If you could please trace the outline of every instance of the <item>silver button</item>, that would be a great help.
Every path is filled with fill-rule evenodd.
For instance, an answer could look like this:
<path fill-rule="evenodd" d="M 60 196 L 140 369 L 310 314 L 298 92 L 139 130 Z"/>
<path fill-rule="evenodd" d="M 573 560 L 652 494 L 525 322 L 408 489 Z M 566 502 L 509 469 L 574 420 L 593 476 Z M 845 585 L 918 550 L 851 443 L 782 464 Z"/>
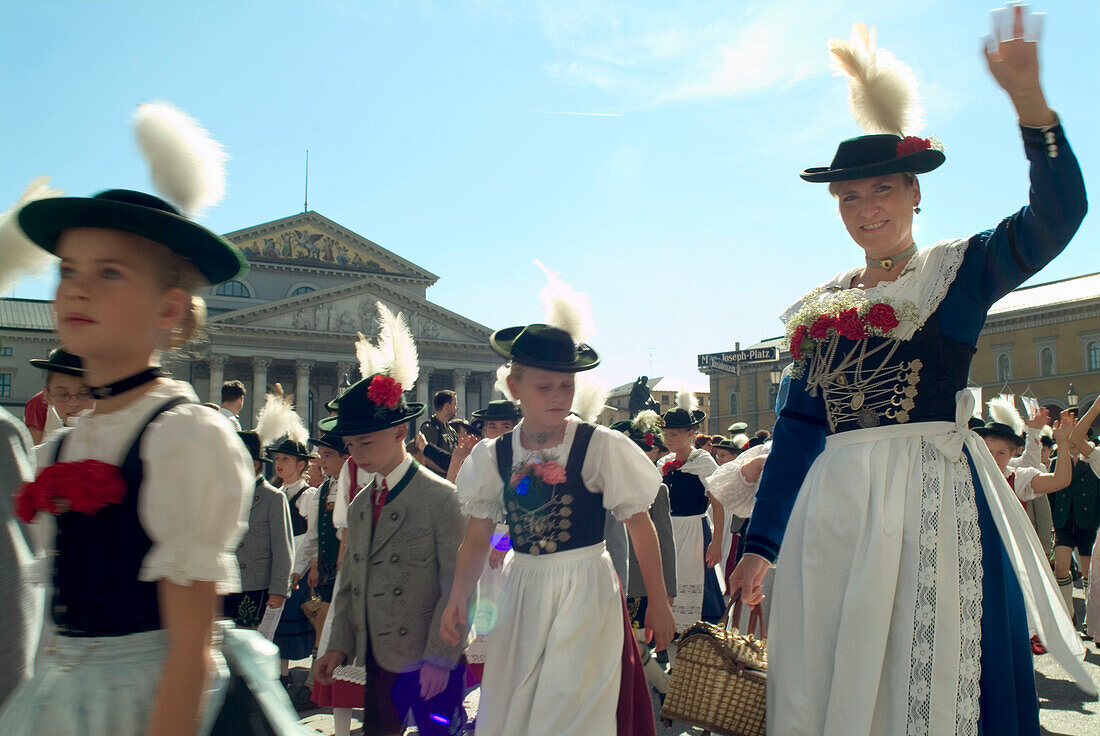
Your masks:
<path fill-rule="evenodd" d="M 1056 138 L 1055 134 L 1051 131 L 1047 131 L 1045 134 L 1045 139 L 1047 143 L 1053 143 Z"/>

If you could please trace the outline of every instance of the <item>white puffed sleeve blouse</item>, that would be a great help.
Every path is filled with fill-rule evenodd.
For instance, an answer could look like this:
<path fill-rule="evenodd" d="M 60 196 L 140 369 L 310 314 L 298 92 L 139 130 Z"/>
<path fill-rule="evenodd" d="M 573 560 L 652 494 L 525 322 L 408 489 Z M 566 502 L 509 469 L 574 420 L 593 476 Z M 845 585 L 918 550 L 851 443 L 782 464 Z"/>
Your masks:
<path fill-rule="evenodd" d="M 246 528 L 255 481 L 252 462 L 239 436 L 219 413 L 197 403 L 179 405 L 159 415 L 149 426 L 142 439 L 139 454 L 144 466 L 138 509 L 139 521 L 153 544 L 143 561 L 138 578 L 144 581 L 168 580 L 184 586 L 196 581 L 216 581 L 219 595 L 241 590 L 235 549 Z M 68 462 L 93 459 L 119 466 L 141 427 L 158 408 L 176 396 L 199 401 L 190 385 L 172 380 L 154 388 L 127 407 L 108 414 L 88 413 L 79 417 L 62 445 L 59 461 Z M 39 449 L 40 468 L 54 459 L 56 436 Z"/>
<path fill-rule="evenodd" d="M 638 513 L 648 511 L 662 483 L 661 477 L 651 461 L 625 434 L 597 425 L 580 471 L 586 489 L 603 495 L 603 506 L 621 522 Z M 497 469 L 496 448 L 498 440 L 482 440 L 473 449 L 468 459 L 463 463 L 456 480 L 459 497 L 466 515 L 473 518 L 485 518 L 499 521 L 504 518 L 503 481 Z M 535 454 L 544 459 L 553 459 L 565 468 L 579 419 L 570 415 L 566 421 L 565 438 L 557 447 L 534 451 L 523 448 L 519 442 L 523 420 L 511 434 L 514 465 L 522 465 Z"/>

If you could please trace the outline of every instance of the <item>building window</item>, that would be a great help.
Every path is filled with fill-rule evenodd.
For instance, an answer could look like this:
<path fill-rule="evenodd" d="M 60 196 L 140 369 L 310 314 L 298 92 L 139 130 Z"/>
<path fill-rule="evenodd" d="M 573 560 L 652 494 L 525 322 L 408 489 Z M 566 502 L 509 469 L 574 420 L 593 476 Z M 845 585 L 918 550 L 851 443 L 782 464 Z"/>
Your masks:
<path fill-rule="evenodd" d="M 9 357 L 13 355 L 13 348 L 9 346 L 0 347 L 0 357 Z"/>
<path fill-rule="evenodd" d="M 1006 353 L 1000 353 L 996 359 L 996 376 L 995 380 L 1002 383 L 1007 382 L 1012 379 L 1012 373 L 1011 356 Z"/>
<path fill-rule="evenodd" d="M 1096 371 L 1100 370 L 1100 342 L 1093 340 L 1087 343 L 1086 348 L 1086 370 L 1092 371 Z"/>
<path fill-rule="evenodd" d="M 221 284 L 217 288 L 216 295 L 243 298 L 250 298 L 250 292 L 248 288 L 243 282 L 232 280 Z"/>
<path fill-rule="evenodd" d="M 291 291 L 289 295 L 291 297 L 316 291 L 315 287 L 307 286 L 299 286 Z"/>
<path fill-rule="evenodd" d="M 1039 349 L 1038 360 L 1039 373 L 1040 377 L 1049 377 L 1055 375 L 1055 357 L 1054 348 L 1050 346 L 1044 346 Z"/>
<path fill-rule="evenodd" d="M 730 392 L 728 399 L 728 414 L 731 416 L 735 416 L 740 413 L 739 406 L 739 395 L 735 392 Z"/>
<path fill-rule="evenodd" d="M 666 405 L 670 404 L 670 398 L 671 398 L 669 394 L 663 394 L 661 397 L 661 403 L 662 405 Z"/>
<path fill-rule="evenodd" d="M 12 373 L 0 373 L 0 398 L 7 398 L 11 396 L 12 378 Z"/>

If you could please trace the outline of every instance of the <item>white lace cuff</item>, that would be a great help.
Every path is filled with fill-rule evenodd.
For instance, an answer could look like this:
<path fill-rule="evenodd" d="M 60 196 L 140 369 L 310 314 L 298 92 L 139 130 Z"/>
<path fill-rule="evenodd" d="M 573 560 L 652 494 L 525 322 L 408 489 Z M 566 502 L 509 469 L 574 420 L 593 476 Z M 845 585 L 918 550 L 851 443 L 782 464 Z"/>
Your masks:
<path fill-rule="evenodd" d="M 223 548 L 155 544 L 144 560 L 139 575 L 139 580 L 151 582 L 163 579 L 178 585 L 188 586 L 197 581 L 213 581 L 217 583 L 216 592 L 220 595 L 241 591 L 237 557 Z"/>
<path fill-rule="evenodd" d="M 462 502 L 462 511 L 467 517 L 474 518 L 490 519 L 494 521 L 498 521 L 504 517 L 504 512 L 503 505 L 500 501 L 493 499 L 464 499 Z"/>
<path fill-rule="evenodd" d="M 622 522 L 639 513 L 648 512 L 652 504 L 640 503 L 625 503 L 614 507 L 611 511 L 614 516 L 618 521 Z"/>

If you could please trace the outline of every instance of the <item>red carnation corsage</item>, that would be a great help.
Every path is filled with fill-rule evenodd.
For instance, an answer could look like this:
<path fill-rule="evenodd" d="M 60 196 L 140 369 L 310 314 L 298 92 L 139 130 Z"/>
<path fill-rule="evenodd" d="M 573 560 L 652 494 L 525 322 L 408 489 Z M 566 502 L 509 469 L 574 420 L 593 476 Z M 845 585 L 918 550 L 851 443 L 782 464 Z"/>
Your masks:
<path fill-rule="evenodd" d="M 679 460 L 672 460 L 665 463 L 662 469 L 662 474 L 667 475 L 681 468 L 684 464 L 684 462 Z"/>
<path fill-rule="evenodd" d="M 39 511 L 56 514 L 71 510 L 88 515 L 94 515 L 108 505 L 120 503 L 127 493 L 127 487 L 122 478 L 119 467 L 95 460 L 85 460 L 77 462 L 56 463 L 44 469 L 33 482 L 24 484 L 12 499 L 17 516 L 26 523 L 31 523 Z"/>
<path fill-rule="evenodd" d="M 906 136 L 896 144 L 896 154 L 898 157 L 920 152 L 932 148 L 932 143 L 930 139 L 926 139 L 915 136 Z"/>
<path fill-rule="evenodd" d="M 397 406 L 403 392 L 401 384 L 391 377 L 379 374 L 373 379 L 367 389 L 368 398 L 377 405 L 392 409 Z"/>
<path fill-rule="evenodd" d="M 647 447 L 652 448 L 654 444 L 655 438 L 652 433 L 646 433 L 643 438 L 644 443 Z"/>

